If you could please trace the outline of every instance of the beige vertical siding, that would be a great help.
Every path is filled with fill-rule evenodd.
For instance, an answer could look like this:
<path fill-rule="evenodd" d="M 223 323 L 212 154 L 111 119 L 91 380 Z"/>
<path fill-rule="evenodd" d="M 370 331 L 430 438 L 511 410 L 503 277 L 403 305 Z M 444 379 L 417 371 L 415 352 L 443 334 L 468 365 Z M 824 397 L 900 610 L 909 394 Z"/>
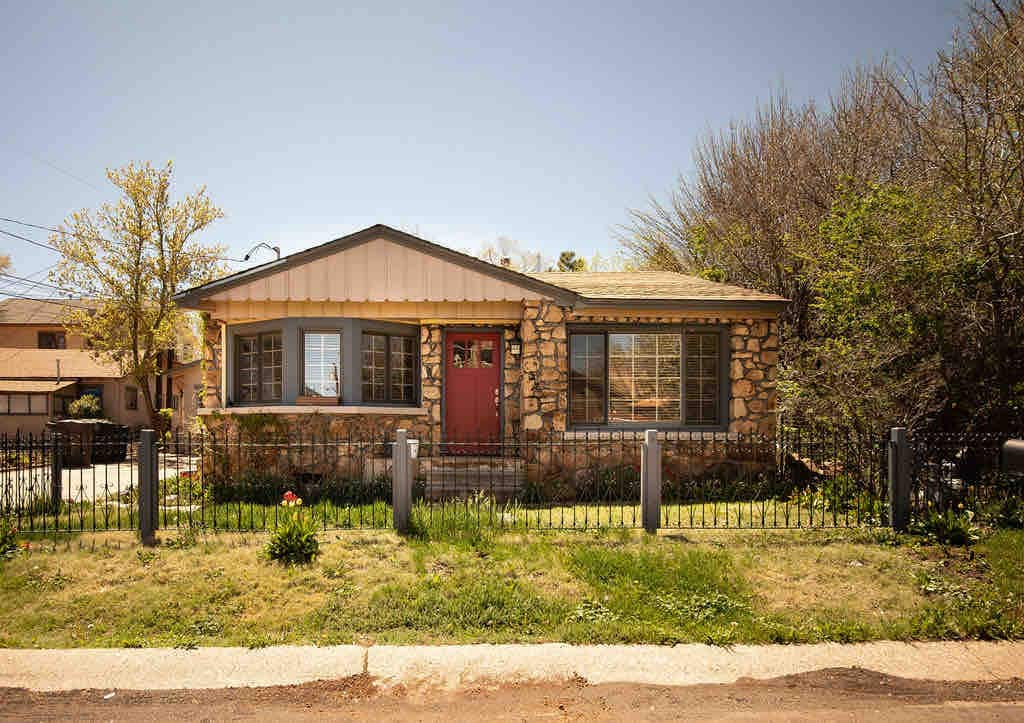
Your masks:
<path fill-rule="evenodd" d="M 217 302 L 288 301 L 337 302 L 452 301 L 517 301 L 540 298 L 537 293 L 513 284 L 387 240 L 379 239 L 211 295 L 210 299 Z"/>

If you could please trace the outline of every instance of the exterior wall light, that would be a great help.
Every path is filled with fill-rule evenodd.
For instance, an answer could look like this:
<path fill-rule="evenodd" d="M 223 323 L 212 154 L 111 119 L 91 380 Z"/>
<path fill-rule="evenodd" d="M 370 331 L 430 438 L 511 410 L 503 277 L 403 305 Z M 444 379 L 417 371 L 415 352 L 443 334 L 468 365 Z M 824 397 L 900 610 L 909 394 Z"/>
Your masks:
<path fill-rule="evenodd" d="M 510 340 L 508 346 L 509 355 L 519 357 L 522 351 L 522 341 L 517 331 L 515 338 L 514 337 Z"/>

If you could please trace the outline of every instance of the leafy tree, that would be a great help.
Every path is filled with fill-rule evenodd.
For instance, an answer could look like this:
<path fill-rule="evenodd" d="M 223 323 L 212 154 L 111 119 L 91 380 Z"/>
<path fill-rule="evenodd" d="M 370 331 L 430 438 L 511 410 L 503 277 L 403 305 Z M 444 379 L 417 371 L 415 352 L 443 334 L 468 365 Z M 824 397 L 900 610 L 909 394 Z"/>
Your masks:
<path fill-rule="evenodd" d="M 564 272 L 580 272 L 586 270 L 587 264 L 585 259 L 577 256 L 575 252 L 571 250 L 561 252 L 557 262 L 557 270 Z"/>
<path fill-rule="evenodd" d="M 870 186 L 863 194 L 846 187 L 835 201 L 804 261 L 807 275 L 812 285 L 812 339 L 791 343 L 789 364 L 783 375 L 788 407 L 819 421 L 838 422 L 868 431 L 880 420 L 914 426 L 938 412 L 947 397 L 951 372 L 945 350 L 949 310 L 956 297 L 955 260 L 959 238 L 956 230 L 943 224 L 937 205 L 895 184 Z"/>
<path fill-rule="evenodd" d="M 71 214 L 49 241 L 63 256 L 50 278 L 61 287 L 73 288 L 95 301 L 95 309 L 66 309 L 65 325 L 86 337 L 96 355 L 116 362 L 139 386 L 152 424 L 159 424 L 149 382 L 157 370 L 159 352 L 174 346 L 182 318 L 171 297 L 180 290 L 209 281 L 222 273 L 222 247 L 203 244 L 195 237 L 223 215 L 201 188 L 177 201 L 171 201 L 172 163 L 161 168 L 133 163 L 107 172 L 108 178 L 120 194 L 118 201 L 104 204 L 96 211 L 84 210 Z"/>
<path fill-rule="evenodd" d="M 791 299 L 784 313 L 780 400 L 785 411 L 832 418 L 875 429 L 897 422 L 939 430 L 966 429 L 1017 431 L 1024 428 L 1024 140 L 1024 0 L 970 4 L 965 24 L 925 74 L 899 73 L 886 62 L 849 72 L 827 105 L 793 104 L 780 92 L 751 117 L 703 140 L 694 152 L 695 173 L 679 182 L 666 201 L 652 200 L 649 208 L 635 211 L 619 237 L 638 267 L 681 271 L 777 293 Z"/>

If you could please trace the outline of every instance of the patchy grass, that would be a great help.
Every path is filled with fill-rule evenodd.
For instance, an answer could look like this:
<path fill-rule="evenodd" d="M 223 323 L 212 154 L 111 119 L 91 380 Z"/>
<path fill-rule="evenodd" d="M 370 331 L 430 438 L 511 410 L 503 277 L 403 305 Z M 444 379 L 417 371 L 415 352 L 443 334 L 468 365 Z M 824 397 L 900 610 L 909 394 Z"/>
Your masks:
<path fill-rule="evenodd" d="M 419 534 L 405 538 L 383 531 L 321 532 L 322 554 L 312 566 L 270 564 L 261 555 L 265 534 L 169 534 L 155 550 L 141 549 L 130 534 L 110 533 L 33 540 L 31 550 L 0 563 L 0 645 L 11 647 L 248 645 L 362 642 L 429 643 L 535 641 L 600 642 L 709 642 L 717 644 L 837 640 L 1024 637 L 1024 532 L 1006 530 L 987 535 L 972 550 L 948 549 L 877 531 L 690 531 L 651 538 L 630 530 L 563 533 L 474 531 L 472 522 L 420 522 Z"/>

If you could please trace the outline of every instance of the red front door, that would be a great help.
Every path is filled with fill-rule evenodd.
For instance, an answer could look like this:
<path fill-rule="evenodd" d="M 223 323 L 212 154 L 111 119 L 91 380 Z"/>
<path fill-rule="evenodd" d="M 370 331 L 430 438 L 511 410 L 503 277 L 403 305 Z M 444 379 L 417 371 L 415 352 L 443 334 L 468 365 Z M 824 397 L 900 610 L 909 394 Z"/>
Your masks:
<path fill-rule="evenodd" d="M 448 332 L 446 336 L 445 393 L 445 442 L 499 442 L 501 433 L 500 412 L 501 347 L 499 334 L 482 332 Z"/>

